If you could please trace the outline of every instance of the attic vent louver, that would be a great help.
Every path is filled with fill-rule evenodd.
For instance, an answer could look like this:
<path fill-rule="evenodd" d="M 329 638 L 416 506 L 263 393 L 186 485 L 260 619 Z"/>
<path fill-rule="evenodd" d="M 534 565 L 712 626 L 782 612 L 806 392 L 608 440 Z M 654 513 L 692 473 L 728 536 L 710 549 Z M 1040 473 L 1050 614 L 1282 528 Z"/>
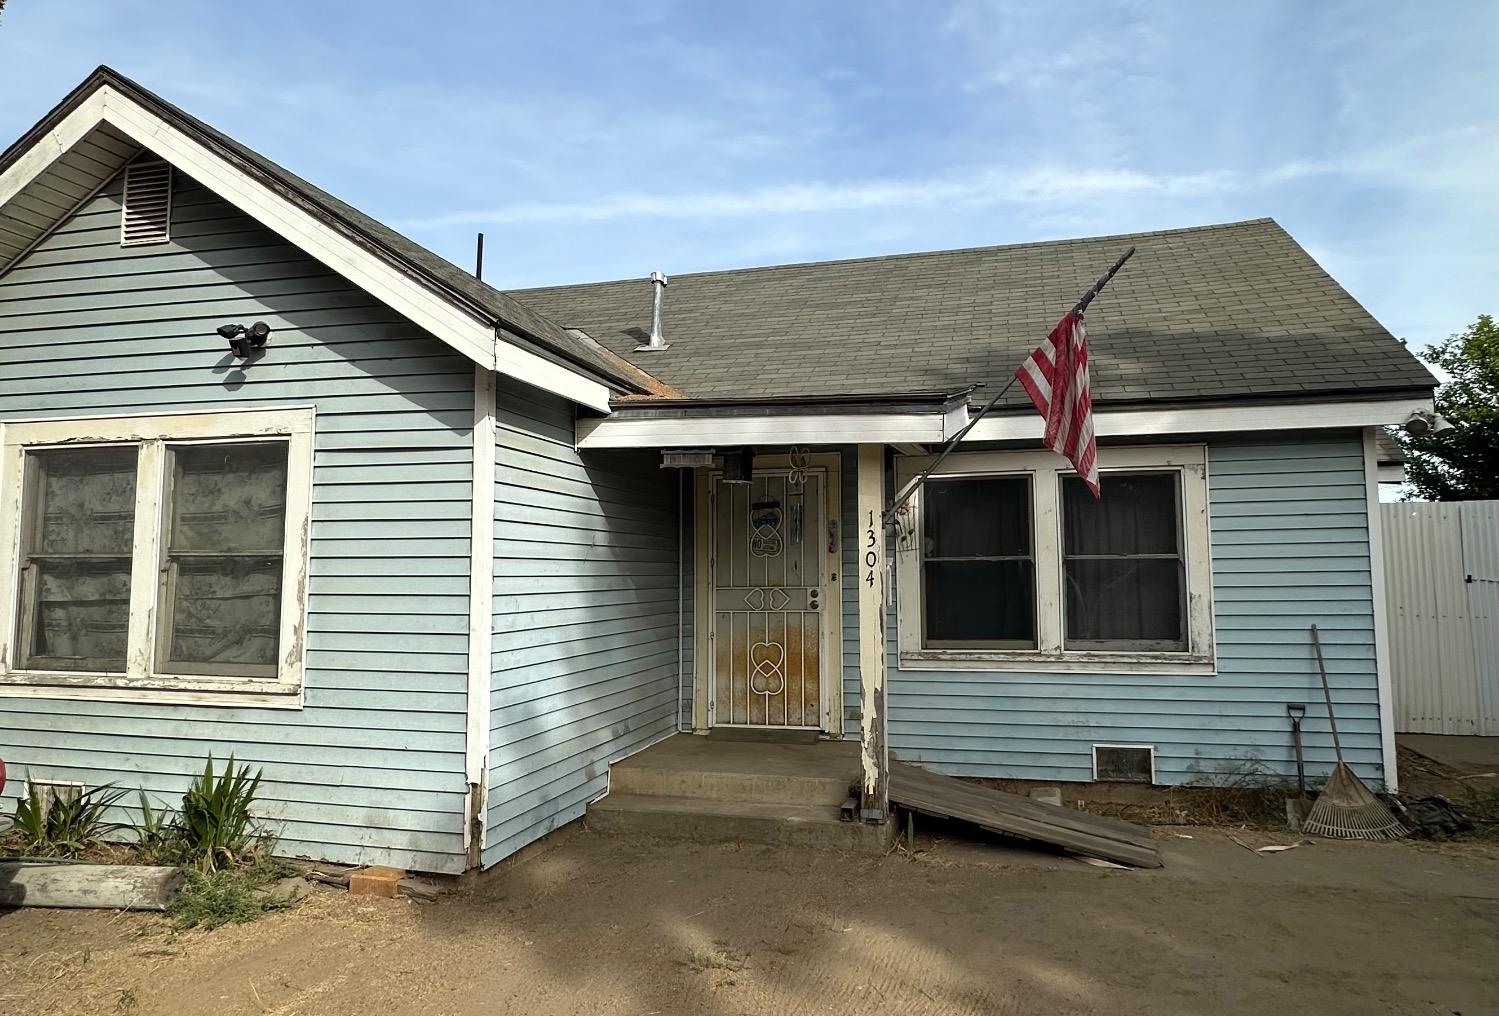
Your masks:
<path fill-rule="evenodd" d="M 124 204 L 121 227 L 121 246 L 157 244 L 168 241 L 171 203 L 171 166 L 163 160 L 131 163 L 125 171 Z"/>

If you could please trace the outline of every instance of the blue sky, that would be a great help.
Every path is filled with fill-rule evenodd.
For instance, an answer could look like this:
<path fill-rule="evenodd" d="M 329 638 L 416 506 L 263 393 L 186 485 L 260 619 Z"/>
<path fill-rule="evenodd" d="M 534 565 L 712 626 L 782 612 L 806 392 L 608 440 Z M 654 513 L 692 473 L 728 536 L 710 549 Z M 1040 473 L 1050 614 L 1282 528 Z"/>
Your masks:
<path fill-rule="evenodd" d="M 487 232 L 486 280 L 521 286 L 1045 239 L 1274 216 L 1394 332 L 1417 346 L 1457 330 L 1499 303 L 1499 6 L 1489 0 L 1406 2 L 1047 2 L 687 4 L 637 0 L 596 4 L 182 3 L 10 0 L 0 18 L 0 139 L 16 138 L 97 64 L 106 63 L 453 260 L 469 266 L 475 230 Z"/>

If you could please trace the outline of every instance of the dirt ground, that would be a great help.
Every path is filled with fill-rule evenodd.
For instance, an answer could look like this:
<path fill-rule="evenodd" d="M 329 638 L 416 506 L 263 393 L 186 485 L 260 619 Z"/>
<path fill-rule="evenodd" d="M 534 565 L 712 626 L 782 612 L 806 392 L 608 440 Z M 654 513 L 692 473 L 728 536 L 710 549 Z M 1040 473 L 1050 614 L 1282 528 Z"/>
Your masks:
<path fill-rule="evenodd" d="M 1269 856 L 1245 848 L 1293 840 L 1276 834 L 1203 830 L 1157 830 L 1168 866 L 1160 871 L 1111 870 L 926 827 L 915 855 L 867 859 L 766 847 L 706 847 L 602 836 L 574 826 L 494 872 L 476 888 L 429 903 L 359 899 L 322 889 L 294 910 L 211 932 L 171 933 L 161 916 L 30 909 L 0 911 L 0 1013 L 30 1014 L 312 1014 L 466 1016 L 474 1014 L 1019 1013 L 1487 1014 L 1499 1009 L 1499 857 L 1491 844 L 1315 843 Z"/>

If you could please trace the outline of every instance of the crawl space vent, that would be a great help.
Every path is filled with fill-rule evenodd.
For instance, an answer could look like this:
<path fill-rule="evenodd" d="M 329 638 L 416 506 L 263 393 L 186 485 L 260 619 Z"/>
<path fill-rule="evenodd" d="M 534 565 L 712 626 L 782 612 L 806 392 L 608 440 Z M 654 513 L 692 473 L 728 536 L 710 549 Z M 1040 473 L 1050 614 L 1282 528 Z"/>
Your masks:
<path fill-rule="evenodd" d="M 1154 747 L 1146 745 L 1093 745 L 1095 781 L 1154 783 Z"/>
<path fill-rule="evenodd" d="M 171 198 L 171 165 L 163 161 L 134 162 L 125 169 L 124 204 L 121 229 L 121 246 L 130 246 L 162 243 L 169 240 L 169 229 Z"/>

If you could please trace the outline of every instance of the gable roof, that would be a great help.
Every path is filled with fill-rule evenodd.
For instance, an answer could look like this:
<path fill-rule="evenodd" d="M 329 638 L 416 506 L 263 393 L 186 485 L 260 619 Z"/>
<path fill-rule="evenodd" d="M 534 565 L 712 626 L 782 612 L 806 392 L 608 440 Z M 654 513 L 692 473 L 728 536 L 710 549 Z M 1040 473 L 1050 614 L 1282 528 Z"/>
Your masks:
<path fill-rule="evenodd" d="M 1363 396 L 1431 388 L 1436 383 L 1424 366 L 1339 285 L 1274 220 L 1256 221 L 1103 237 L 671 276 L 664 303 L 665 350 L 631 354 L 650 325 L 651 292 L 645 280 L 519 290 L 512 294 L 568 327 L 578 328 L 691 397 L 798 396 L 934 390 L 951 391 L 983 382 L 973 400 L 986 401 L 1089 286 L 1131 244 L 1138 251 L 1087 313 L 1093 398 L 1101 403 L 1305 398 L 1312 395 Z M 1028 405 L 1018 385 L 1005 404 Z"/>
<path fill-rule="evenodd" d="M 0 272 L 4 271 L 81 201 L 110 179 L 144 147 L 175 163 L 173 152 L 159 149 L 153 123 L 141 121 L 146 129 L 132 130 L 141 113 L 173 129 L 190 142 L 308 214 L 400 274 L 415 281 L 481 328 L 490 328 L 489 347 L 509 345 L 564 366 L 626 393 L 646 391 L 637 376 L 608 352 L 567 332 L 553 321 L 206 124 L 103 65 L 0 156 Z M 470 341 L 450 343 L 481 364 L 505 370 L 504 355 L 485 354 L 482 335 Z M 198 179 L 202 167 L 177 165 L 179 169 Z M 385 299 L 389 294 L 368 286 L 375 297 Z M 81 118 L 71 116 L 94 102 Z M 345 266 L 331 262 L 337 272 Z"/>

